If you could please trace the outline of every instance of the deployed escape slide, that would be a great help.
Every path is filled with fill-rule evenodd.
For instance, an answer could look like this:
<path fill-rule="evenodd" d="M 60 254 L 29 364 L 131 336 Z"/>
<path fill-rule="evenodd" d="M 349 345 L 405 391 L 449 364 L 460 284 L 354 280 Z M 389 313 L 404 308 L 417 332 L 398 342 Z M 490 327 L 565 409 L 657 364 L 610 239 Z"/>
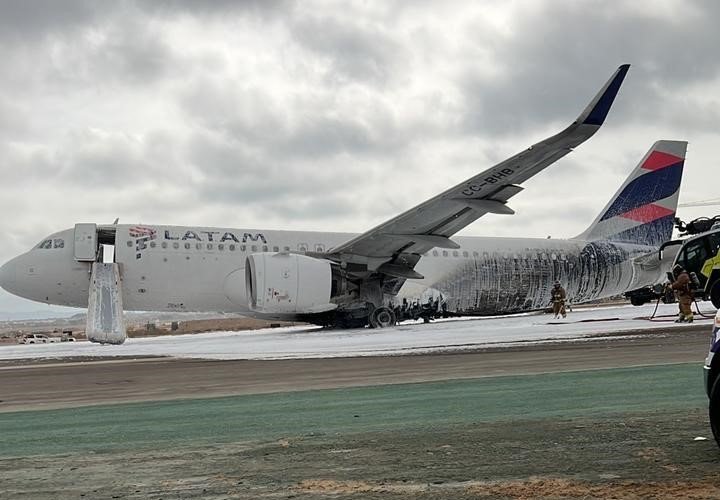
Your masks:
<path fill-rule="evenodd" d="M 105 246 L 115 246 L 115 230 L 107 227 L 98 228 L 96 224 L 90 223 L 80 223 L 75 225 L 74 238 L 74 257 L 77 262 L 86 262 L 90 264 L 91 275 L 90 280 L 86 329 L 86 336 L 89 341 L 106 344 L 122 344 L 127 336 L 123 313 L 122 294 L 122 284 L 120 276 L 119 264 L 113 261 L 104 263 Z"/>

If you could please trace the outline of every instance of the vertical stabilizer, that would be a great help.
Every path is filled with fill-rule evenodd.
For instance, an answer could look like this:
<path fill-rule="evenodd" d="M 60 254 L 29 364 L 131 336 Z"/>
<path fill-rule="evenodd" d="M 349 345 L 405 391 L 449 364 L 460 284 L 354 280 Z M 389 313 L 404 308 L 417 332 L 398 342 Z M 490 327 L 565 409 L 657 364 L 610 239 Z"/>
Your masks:
<path fill-rule="evenodd" d="M 671 238 L 674 219 L 677 207 L 687 145 L 687 141 L 671 141 L 663 140 L 655 143 L 646 154 L 619 190 L 589 228 L 576 238 L 589 241 L 604 240 L 658 246 Z"/>

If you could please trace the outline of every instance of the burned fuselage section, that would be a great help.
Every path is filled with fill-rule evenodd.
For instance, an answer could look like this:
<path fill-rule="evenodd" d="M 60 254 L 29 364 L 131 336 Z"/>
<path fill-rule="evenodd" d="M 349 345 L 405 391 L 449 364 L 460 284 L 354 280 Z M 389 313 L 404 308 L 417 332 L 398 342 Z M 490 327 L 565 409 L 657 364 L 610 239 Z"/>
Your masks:
<path fill-rule="evenodd" d="M 431 252 L 418 264 L 417 270 L 426 276 L 424 286 L 442 293 L 448 311 L 463 314 L 486 315 L 513 313 L 543 309 L 550 303 L 552 285 L 557 280 L 561 282 L 571 303 L 580 303 L 620 294 L 624 291 L 657 281 L 660 270 L 650 266 L 637 266 L 636 259 L 657 253 L 654 247 L 599 241 L 507 239 L 483 238 L 466 238 L 459 252 Z M 419 287 L 411 285 L 400 296 L 411 300 L 424 300 L 418 296 Z"/>

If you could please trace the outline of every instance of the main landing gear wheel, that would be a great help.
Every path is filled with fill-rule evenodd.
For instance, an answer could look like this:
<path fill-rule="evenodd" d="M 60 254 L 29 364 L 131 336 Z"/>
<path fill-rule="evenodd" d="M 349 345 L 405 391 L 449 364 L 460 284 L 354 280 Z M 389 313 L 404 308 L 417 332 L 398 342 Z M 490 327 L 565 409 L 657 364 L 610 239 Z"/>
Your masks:
<path fill-rule="evenodd" d="M 374 309 L 369 318 L 369 323 L 372 328 L 383 328 L 393 326 L 396 324 L 396 317 L 394 313 L 390 308 L 384 307 L 381 307 Z"/>

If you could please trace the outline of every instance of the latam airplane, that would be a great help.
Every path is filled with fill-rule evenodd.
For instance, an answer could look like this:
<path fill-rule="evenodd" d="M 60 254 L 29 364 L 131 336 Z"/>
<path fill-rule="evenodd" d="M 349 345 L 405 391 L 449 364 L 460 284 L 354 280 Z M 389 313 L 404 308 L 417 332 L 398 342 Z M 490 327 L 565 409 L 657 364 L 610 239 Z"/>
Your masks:
<path fill-rule="evenodd" d="M 524 189 L 518 186 L 589 138 L 602 126 L 630 65 L 621 65 L 578 118 L 568 128 L 364 233 L 356 234 L 143 225 L 108 225 L 80 224 L 42 239 L 33 249 L 0 267 L 0 286 L 13 294 L 44 303 L 88 308 L 88 339 L 120 344 L 125 338 L 122 310 L 235 312 L 267 318 L 294 319 L 342 327 L 386 327 L 396 323 L 394 308 L 402 299 L 441 294 L 447 311 L 484 315 L 536 310 L 548 305 L 553 280 L 560 280 L 575 303 L 611 296 L 656 282 L 661 273 L 656 257 L 659 245 L 670 238 L 686 150 L 686 142 L 657 141 L 590 227 L 582 234 L 570 240 L 452 236 L 485 214 L 513 214 L 506 201 Z M 114 245 L 113 259 L 103 263 L 103 246 Z"/>

